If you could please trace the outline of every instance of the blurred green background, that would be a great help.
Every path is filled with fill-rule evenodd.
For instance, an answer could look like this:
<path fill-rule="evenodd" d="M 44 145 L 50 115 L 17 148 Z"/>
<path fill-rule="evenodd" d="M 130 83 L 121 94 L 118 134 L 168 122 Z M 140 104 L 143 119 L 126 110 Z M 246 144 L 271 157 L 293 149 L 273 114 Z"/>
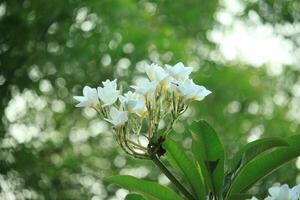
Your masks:
<path fill-rule="evenodd" d="M 180 0 L 176 1 L 166 0 L 157 1 L 145 0 L 48 0 L 1 0 L 0 5 L 0 106 L 1 117 L 0 130 L 0 199 L 16 200 L 29 199 L 90 199 L 94 200 L 107 199 L 123 199 L 127 191 L 106 183 L 102 177 L 120 173 L 158 181 L 163 184 L 169 183 L 150 162 L 135 160 L 126 156 L 117 145 L 106 123 L 98 118 L 92 109 L 75 109 L 72 96 L 81 94 L 84 85 L 96 87 L 104 80 L 118 78 L 124 88 L 133 83 L 134 79 L 142 75 L 140 66 L 152 62 L 174 64 L 180 61 L 187 65 L 194 67 L 193 77 L 197 83 L 203 84 L 214 93 L 203 101 L 195 103 L 182 120 L 175 125 L 173 138 L 182 142 L 185 147 L 189 147 L 191 140 L 185 130 L 187 123 L 196 119 L 205 118 L 216 129 L 223 142 L 228 158 L 244 144 L 259 138 L 271 136 L 285 137 L 289 135 L 300 133 L 300 47 L 300 0 L 246 0 Z M 251 189 L 251 193 L 262 195 L 266 193 L 266 189 L 275 182 L 287 183 L 292 185 L 300 181 L 300 157 L 267 178 Z"/>

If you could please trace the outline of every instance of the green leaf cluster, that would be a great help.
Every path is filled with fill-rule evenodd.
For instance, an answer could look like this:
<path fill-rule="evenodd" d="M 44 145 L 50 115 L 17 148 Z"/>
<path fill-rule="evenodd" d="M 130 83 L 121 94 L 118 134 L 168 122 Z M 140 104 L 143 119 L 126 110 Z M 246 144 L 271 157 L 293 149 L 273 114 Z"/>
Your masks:
<path fill-rule="evenodd" d="M 169 137 L 163 144 L 163 148 L 167 151 L 167 159 L 173 171 L 176 171 L 177 177 L 179 173 L 183 180 L 181 183 L 187 183 L 182 185 L 191 195 L 186 195 L 182 188 L 177 187 L 181 195 L 164 186 L 160 185 L 156 183 L 138 179 L 130 176 L 114 176 L 107 179 L 110 183 L 115 183 L 127 189 L 159 199 L 177 199 L 200 200 L 210 199 L 213 200 L 232 200 L 247 199 L 253 195 L 247 193 L 248 189 L 260 180 L 268 175 L 284 164 L 300 156 L 300 135 L 291 136 L 286 139 L 274 138 L 263 138 L 247 144 L 236 154 L 232 160 L 232 165 L 229 170 L 225 170 L 225 156 L 223 147 L 214 129 L 205 121 L 201 120 L 190 125 L 189 129 L 192 139 L 191 156 L 176 142 Z M 174 187 L 178 186 L 178 182 L 174 182 Z"/>

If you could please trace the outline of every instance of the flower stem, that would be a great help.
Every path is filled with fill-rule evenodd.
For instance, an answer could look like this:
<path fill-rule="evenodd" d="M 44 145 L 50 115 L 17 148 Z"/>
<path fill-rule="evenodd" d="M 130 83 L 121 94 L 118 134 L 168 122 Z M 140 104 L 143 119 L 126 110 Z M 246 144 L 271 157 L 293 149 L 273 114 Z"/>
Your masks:
<path fill-rule="evenodd" d="M 187 189 L 183 187 L 181 183 L 176 179 L 166 167 L 159 159 L 157 156 L 158 155 L 151 155 L 151 159 L 155 164 L 168 178 L 176 187 L 188 200 L 195 200 L 195 198 L 191 195 Z"/>

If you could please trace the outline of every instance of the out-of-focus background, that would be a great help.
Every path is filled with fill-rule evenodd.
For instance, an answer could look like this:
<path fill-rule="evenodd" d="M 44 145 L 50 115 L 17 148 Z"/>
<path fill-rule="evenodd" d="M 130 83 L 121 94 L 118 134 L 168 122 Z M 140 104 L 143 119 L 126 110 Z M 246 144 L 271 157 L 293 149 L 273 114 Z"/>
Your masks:
<path fill-rule="evenodd" d="M 0 5 L 0 108 L 1 115 L 0 132 L 0 199 L 6 200 L 40 199 L 90 199 L 94 200 L 109 199 L 123 199 L 127 191 L 106 183 L 102 177 L 115 174 L 128 174 L 152 180 L 168 185 L 168 181 L 150 162 L 135 160 L 126 156 L 117 145 L 106 123 L 100 120 L 92 109 L 75 109 L 72 96 L 81 94 L 84 85 L 96 87 L 104 80 L 117 78 L 125 88 L 141 75 L 141 68 L 146 63 L 152 62 L 174 64 L 180 61 L 189 66 L 194 66 L 193 77 L 197 83 L 204 85 L 214 93 L 203 101 L 195 103 L 182 120 L 176 124 L 173 138 L 181 142 L 187 149 L 192 141 L 185 129 L 189 121 L 202 118 L 210 122 L 217 131 L 223 142 L 228 158 L 245 143 L 260 138 L 271 136 L 285 137 L 300 133 L 300 4 L 299 0 L 188 0 L 163 0 L 159 1 L 145 0 L 50 0 L 1 0 Z M 267 189 L 274 182 L 293 184 L 300 181 L 300 157 L 267 178 L 251 189 L 252 194 L 264 195 Z"/>

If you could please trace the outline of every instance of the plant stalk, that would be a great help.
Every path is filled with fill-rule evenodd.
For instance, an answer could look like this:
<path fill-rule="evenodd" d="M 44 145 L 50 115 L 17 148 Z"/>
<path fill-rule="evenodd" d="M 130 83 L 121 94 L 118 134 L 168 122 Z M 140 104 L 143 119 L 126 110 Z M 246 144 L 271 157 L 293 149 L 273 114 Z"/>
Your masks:
<path fill-rule="evenodd" d="M 176 179 L 166 167 L 159 159 L 157 156 L 158 155 L 153 155 L 152 154 L 151 159 L 155 164 L 168 178 L 176 187 L 188 200 L 195 200 L 195 198 L 191 195 L 187 189 L 183 187 L 181 183 Z"/>

